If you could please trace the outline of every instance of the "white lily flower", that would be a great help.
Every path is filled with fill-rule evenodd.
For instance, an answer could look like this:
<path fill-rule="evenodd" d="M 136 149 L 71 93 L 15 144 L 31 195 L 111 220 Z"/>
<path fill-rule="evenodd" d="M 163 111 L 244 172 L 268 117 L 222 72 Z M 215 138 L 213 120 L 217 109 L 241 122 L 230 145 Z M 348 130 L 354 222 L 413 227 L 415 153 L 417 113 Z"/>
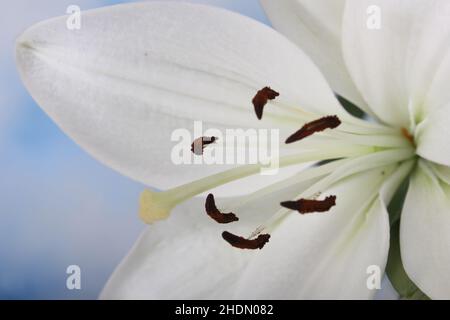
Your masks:
<path fill-rule="evenodd" d="M 251 19 L 217 8 L 184 3 L 150 2 L 115 6 L 83 12 L 81 30 L 67 30 L 65 17 L 44 21 L 28 29 L 17 41 L 17 63 L 24 83 L 35 100 L 66 133 L 98 160 L 127 176 L 151 186 L 167 190 L 162 192 L 146 191 L 141 196 L 141 218 L 148 223 L 167 218 L 149 226 L 132 250 L 112 275 L 102 294 L 104 298 L 372 298 L 375 291 L 367 286 L 367 267 L 375 265 L 383 272 L 388 259 L 390 224 L 387 206 L 404 180 L 409 178 L 410 184 L 400 222 L 400 247 L 404 268 L 411 279 L 429 298 L 450 298 L 450 145 L 447 140 L 450 123 L 450 57 L 449 52 L 450 22 L 442 12 L 450 10 L 450 2 L 443 0 L 332 0 L 263 0 L 263 5 L 278 32 Z M 260 166 L 176 165 L 170 160 L 173 129 L 191 127 L 194 120 L 202 120 L 206 128 L 278 128 L 282 139 L 281 174 L 275 177 L 259 175 Z M 234 190 L 240 185 L 241 196 L 215 199 L 218 206 L 236 214 L 240 220 L 228 225 L 218 224 L 205 213 L 205 198 L 196 196 L 231 182 Z M 377 121 L 367 121 L 353 117 L 341 107 L 333 91 L 352 101 Z M 367 29 L 367 8 L 375 4 L 381 11 L 381 29 Z M 305 162 L 340 159 L 295 173 L 288 169 Z M 211 217 L 223 218 L 210 195 L 206 208 Z M 280 94 L 269 98 L 259 91 L 268 86 Z M 262 119 L 255 117 L 252 102 L 255 96 L 268 104 L 253 102 Z M 286 145 L 283 140 L 303 126 L 302 130 Z M 242 250 L 229 245 L 238 246 L 262 250 Z M 248 239 L 233 235 L 249 235 Z"/>

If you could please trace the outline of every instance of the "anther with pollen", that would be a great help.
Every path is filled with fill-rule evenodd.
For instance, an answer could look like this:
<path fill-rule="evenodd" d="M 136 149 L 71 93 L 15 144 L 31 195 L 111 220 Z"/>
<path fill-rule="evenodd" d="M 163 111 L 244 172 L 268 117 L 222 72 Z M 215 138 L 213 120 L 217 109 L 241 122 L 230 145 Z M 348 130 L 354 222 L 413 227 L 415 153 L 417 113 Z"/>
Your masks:
<path fill-rule="evenodd" d="M 336 196 L 332 195 L 334 196 L 329 196 L 322 200 L 301 199 L 296 201 L 289 201 L 281 202 L 280 205 L 291 210 L 295 210 L 302 214 L 316 212 L 324 212 L 329 211 L 332 207 L 336 205 Z"/>
<path fill-rule="evenodd" d="M 328 129 L 333 129 L 339 126 L 341 123 L 340 119 L 336 115 L 332 116 L 327 116 L 311 122 L 307 123 L 300 129 L 289 137 L 287 139 L 285 143 L 287 144 L 295 142 L 303 139 L 317 132 L 325 131 L 323 130 Z"/>
<path fill-rule="evenodd" d="M 205 137 L 200 137 L 194 140 L 192 144 L 191 145 L 191 150 L 194 154 L 199 155 L 203 155 L 203 151 L 206 146 L 210 144 L 215 142 L 218 138 L 213 136 L 212 137 L 208 137 L 204 136 Z"/>
<path fill-rule="evenodd" d="M 261 120 L 263 113 L 264 106 L 267 104 L 268 100 L 272 100 L 279 96 L 279 93 L 273 90 L 269 87 L 264 87 L 263 89 L 259 90 L 252 100 L 257 118 Z"/>
<path fill-rule="evenodd" d="M 206 213 L 213 219 L 217 222 L 223 224 L 230 223 L 236 221 L 240 220 L 239 219 L 234 213 L 221 213 L 217 208 L 215 204 L 215 202 L 213 194 L 208 194 L 207 199 L 206 197 L 205 207 Z"/>
<path fill-rule="evenodd" d="M 228 243 L 234 247 L 242 249 L 262 249 L 269 240 L 271 235 L 267 234 L 262 234 L 257 237 L 258 238 L 252 239 L 248 239 L 238 236 L 226 231 L 225 230 L 222 234 L 223 239 L 228 242 Z"/>

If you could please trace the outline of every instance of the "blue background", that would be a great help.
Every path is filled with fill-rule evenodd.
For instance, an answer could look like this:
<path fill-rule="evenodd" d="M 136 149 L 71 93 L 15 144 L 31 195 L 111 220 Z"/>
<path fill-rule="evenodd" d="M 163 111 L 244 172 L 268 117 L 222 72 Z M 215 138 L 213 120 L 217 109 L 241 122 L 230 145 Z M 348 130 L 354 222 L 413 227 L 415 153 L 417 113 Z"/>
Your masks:
<path fill-rule="evenodd" d="M 138 197 L 144 186 L 122 176 L 98 163 L 61 132 L 34 102 L 21 83 L 14 62 L 14 41 L 24 29 L 41 20 L 65 14 L 67 7 L 72 4 L 77 5 L 83 10 L 119 3 L 124 1 L 80 0 L 76 1 L 56 0 L 18 0 L 7 2 L 3 0 L 0 12 L 0 174 L 0 299 L 95 299 L 113 270 L 130 248 L 144 227 L 136 215 Z M 264 13 L 256 0 L 211 0 L 194 2 L 208 3 L 233 10 L 267 23 Z M 67 290 L 66 285 L 66 267 L 73 264 L 80 265 L 82 290 Z"/>

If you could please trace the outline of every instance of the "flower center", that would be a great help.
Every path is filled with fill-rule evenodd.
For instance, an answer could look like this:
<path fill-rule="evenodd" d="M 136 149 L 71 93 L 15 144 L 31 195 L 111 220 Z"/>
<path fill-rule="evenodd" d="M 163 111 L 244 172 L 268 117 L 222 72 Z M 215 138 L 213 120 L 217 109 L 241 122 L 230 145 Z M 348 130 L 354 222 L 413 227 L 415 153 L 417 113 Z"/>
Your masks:
<path fill-rule="evenodd" d="M 402 129 L 401 127 L 401 132 L 404 137 L 409 141 L 414 148 L 416 147 L 416 146 L 415 142 L 414 137 L 409 131 L 409 130 L 403 127 Z"/>
<path fill-rule="evenodd" d="M 235 223 L 239 221 L 239 211 L 245 204 L 262 199 L 289 186 L 295 186 L 301 182 L 316 180 L 311 186 L 293 199 L 279 199 L 279 210 L 267 221 L 259 226 L 246 238 L 224 231 L 222 235 L 223 239 L 234 247 L 242 249 L 262 249 L 270 238 L 270 232 L 274 230 L 286 216 L 294 212 L 305 214 L 326 212 L 337 205 L 337 195 L 328 194 L 323 197 L 320 196 L 334 184 L 351 175 L 377 168 L 382 169 L 383 175 L 393 171 L 392 166 L 412 159 L 415 153 L 414 137 L 405 129 L 397 130 L 349 116 L 348 114 L 339 115 L 316 115 L 294 107 L 285 105 L 277 101 L 280 94 L 268 86 L 256 92 L 252 100 L 257 120 L 262 120 L 264 110 L 269 102 L 271 107 L 277 107 L 288 113 L 295 115 L 303 124 L 300 128 L 286 139 L 285 144 L 298 143 L 299 153 L 279 158 L 279 166 L 284 167 L 312 161 L 331 160 L 324 164 L 311 167 L 301 173 L 258 190 L 245 197 L 224 213 L 217 208 L 213 194 L 209 192 L 205 202 L 205 214 L 218 223 L 223 224 Z M 167 217 L 175 206 L 193 197 L 216 187 L 260 172 L 261 164 L 252 164 L 238 167 L 216 174 L 161 192 L 143 191 L 140 201 L 140 216 L 147 224 Z M 202 157 L 204 148 L 215 142 L 217 137 L 199 137 L 192 142 L 191 149 L 195 156 Z"/>

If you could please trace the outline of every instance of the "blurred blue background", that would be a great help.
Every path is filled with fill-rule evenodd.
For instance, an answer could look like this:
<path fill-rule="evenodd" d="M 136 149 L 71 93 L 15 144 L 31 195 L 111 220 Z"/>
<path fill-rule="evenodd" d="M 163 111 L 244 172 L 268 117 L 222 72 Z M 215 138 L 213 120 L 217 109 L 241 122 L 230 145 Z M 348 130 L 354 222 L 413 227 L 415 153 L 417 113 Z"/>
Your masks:
<path fill-rule="evenodd" d="M 78 5 L 82 10 L 125 2 L 108 0 L 38 0 L 16 0 L 8 2 L 2 1 L 0 39 L 0 262 L 0 299 L 95 299 L 111 273 L 130 248 L 144 227 L 137 216 L 137 201 L 143 186 L 122 176 L 98 163 L 61 132 L 34 102 L 21 83 L 14 62 L 14 40 L 27 27 L 41 20 L 65 14 L 68 5 Z M 195 2 L 206 3 L 227 8 L 267 23 L 266 18 L 257 0 L 204 0 Z M 81 290 L 67 290 L 66 285 L 66 267 L 73 264 L 79 265 L 81 269 Z"/>

